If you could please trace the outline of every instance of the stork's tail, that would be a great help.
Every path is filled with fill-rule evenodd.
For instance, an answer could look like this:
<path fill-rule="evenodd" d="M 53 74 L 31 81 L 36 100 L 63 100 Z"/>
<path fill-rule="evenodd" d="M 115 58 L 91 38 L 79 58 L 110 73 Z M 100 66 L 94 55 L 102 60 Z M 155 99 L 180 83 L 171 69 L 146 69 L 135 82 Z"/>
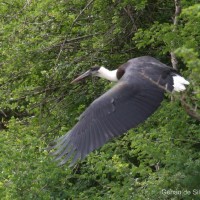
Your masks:
<path fill-rule="evenodd" d="M 181 76 L 177 74 L 176 73 L 173 77 L 173 83 L 174 91 L 179 92 L 184 91 L 186 89 L 185 85 L 189 85 L 190 84 L 186 79 Z"/>

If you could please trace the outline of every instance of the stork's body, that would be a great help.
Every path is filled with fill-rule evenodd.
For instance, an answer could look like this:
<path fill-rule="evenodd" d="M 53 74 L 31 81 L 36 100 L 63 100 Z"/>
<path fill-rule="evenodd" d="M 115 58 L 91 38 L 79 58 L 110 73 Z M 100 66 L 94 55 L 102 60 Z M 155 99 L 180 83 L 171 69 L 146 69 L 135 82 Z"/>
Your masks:
<path fill-rule="evenodd" d="M 121 135 L 145 120 L 158 108 L 164 97 L 164 93 L 167 91 L 171 92 L 175 91 L 179 92 L 185 90 L 185 85 L 189 85 L 189 82 L 179 75 L 176 70 L 167 66 L 154 58 L 147 56 L 142 56 L 144 57 L 135 58 L 122 65 L 116 70 L 110 71 L 103 67 L 93 67 L 72 82 L 76 82 L 90 75 L 98 76 L 118 83 L 116 85 L 94 101 L 82 114 L 77 123 L 68 133 L 57 140 L 56 144 L 53 148 L 58 149 L 53 153 L 57 158 L 55 159 L 61 160 L 60 164 L 64 164 L 70 157 L 74 157 L 71 164 L 74 164 L 78 159 L 82 159 L 92 151 L 98 148 L 104 144 L 109 140 L 120 135 Z"/>

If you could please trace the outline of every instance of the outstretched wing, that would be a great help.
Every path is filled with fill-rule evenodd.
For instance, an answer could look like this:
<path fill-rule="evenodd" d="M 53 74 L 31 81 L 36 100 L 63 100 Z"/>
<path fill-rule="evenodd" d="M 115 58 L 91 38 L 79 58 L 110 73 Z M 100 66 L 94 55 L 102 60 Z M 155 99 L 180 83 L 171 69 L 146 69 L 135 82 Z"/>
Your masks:
<path fill-rule="evenodd" d="M 132 81 L 121 80 L 112 88 L 93 102 L 82 114 L 76 125 L 65 135 L 61 137 L 56 141 L 56 145 L 51 148 L 57 149 L 52 154 L 56 156 L 56 160 L 59 160 L 61 165 L 67 162 L 71 158 L 73 158 L 71 165 L 73 165 L 78 159 L 82 159 L 91 152 L 105 144 L 109 140 L 122 134 L 145 120 L 158 108 L 164 96 L 164 89 L 163 89 L 137 73 Z"/>

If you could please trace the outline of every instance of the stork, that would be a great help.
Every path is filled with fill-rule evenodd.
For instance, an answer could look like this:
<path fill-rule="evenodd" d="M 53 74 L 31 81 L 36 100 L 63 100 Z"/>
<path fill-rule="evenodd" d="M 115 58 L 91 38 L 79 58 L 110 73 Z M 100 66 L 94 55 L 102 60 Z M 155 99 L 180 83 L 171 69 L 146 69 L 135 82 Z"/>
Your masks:
<path fill-rule="evenodd" d="M 164 97 L 164 92 L 180 92 L 186 90 L 185 86 L 190 83 L 182 77 L 176 70 L 162 63 L 153 57 L 147 56 L 141 56 L 143 57 L 134 58 L 121 65 L 117 70 L 110 71 L 102 66 L 94 66 L 74 80 L 73 79 L 72 83 L 80 81 L 90 76 L 96 76 L 107 79 L 113 82 L 117 82 L 114 86 L 101 96 L 92 102 L 90 106 L 82 113 L 76 125 L 67 133 L 55 141 L 55 145 L 49 148 L 54 149 L 53 154 L 59 162 L 61 166 L 70 159 L 71 161 L 71 166 L 75 164 L 77 160 L 81 160 L 86 157 L 89 153 L 105 144 L 109 140 L 123 134 L 132 128 L 145 121 L 149 116 L 155 112 L 160 105 Z"/>

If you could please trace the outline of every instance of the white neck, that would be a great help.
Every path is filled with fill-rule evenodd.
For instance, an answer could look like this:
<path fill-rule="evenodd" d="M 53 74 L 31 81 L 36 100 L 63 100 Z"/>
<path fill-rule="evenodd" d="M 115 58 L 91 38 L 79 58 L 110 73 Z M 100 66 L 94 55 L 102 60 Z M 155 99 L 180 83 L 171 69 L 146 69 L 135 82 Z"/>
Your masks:
<path fill-rule="evenodd" d="M 107 69 L 104 67 L 100 67 L 100 70 L 99 68 L 97 76 L 103 78 L 107 79 L 107 80 L 115 82 L 118 81 L 117 77 L 116 73 L 117 75 L 117 70 L 115 70 L 111 71 Z"/>

